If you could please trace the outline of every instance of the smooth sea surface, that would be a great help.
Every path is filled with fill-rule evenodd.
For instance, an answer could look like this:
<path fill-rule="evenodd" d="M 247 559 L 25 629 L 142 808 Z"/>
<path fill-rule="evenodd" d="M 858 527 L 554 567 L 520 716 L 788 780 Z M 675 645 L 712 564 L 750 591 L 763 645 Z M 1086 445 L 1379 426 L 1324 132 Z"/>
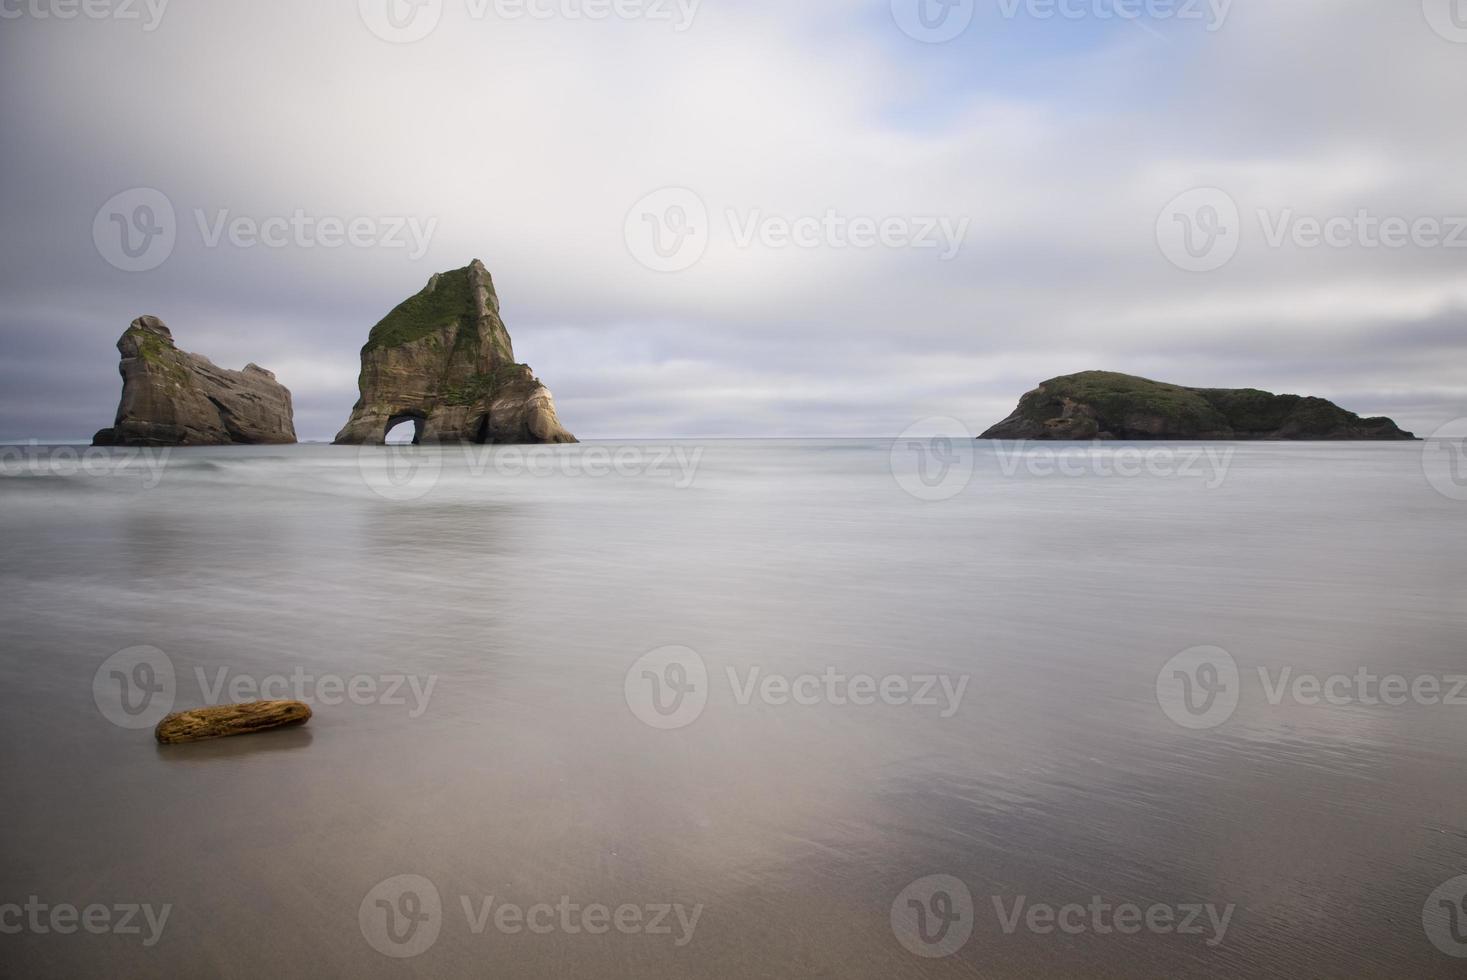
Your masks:
<path fill-rule="evenodd" d="M 1467 672 L 1467 501 L 1432 488 L 1429 444 L 1028 447 L 835 439 L 402 450 L 312 446 L 95 453 L 20 446 L 0 454 L 0 685 L 0 976 L 673 978 L 786 977 L 1446 977 L 1467 975 L 1466 882 L 1467 696 L 1450 679 Z M 192 745 L 157 746 L 150 728 L 162 712 L 261 695 L 311 699 L 316 716 L 304 727 Z M 1372 698 L 1368 678 L 1394 675 L 1417 687 L 1403 705 Z M 159 929 L 126 906 L 169 911 Z M 1118 923 L 1109 910 L 1130 905 L 1144 917 Z"/>

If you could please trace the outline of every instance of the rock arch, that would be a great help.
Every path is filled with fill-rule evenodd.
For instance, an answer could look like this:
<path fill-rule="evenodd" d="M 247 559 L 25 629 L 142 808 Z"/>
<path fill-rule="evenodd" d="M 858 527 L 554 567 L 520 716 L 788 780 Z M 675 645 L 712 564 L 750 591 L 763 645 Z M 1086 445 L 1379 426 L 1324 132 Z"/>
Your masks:
<path fill-rule="evenodd" d="M 415 420 L 417 442 L 564 443 L 577 441 L 558 421 L 551 395 L 528 366 L 515 362 L 510 336 L 499 315 L 499 303 L 489 271 L 476 259 L 467 267 L 434 275 L 422 291 L 402 303 L 373 328 L 361 353 L 360 396 L 347 423 L 334 440 L 339 444 L 383 444 L 390 428 L 406 419 Z"/>

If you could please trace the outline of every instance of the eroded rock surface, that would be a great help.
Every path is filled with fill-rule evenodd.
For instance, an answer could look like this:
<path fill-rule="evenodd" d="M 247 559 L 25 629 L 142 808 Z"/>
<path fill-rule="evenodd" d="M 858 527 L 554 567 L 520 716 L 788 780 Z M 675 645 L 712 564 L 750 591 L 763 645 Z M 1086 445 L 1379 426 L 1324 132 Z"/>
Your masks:
<path fill-rule="evenodd" d="M 499 302 L 491 276 L 480 260 L 474 260 L 468 267 L 434 275 L 424 289 L 398 306 L 373 328 L 361 353 L 360 396 L 345 427 L 336 435 L 337 444 L 380 444 L 393 426 L 408 420 L 416 427 L 415 442 L 568 443 L 577 441 L 559 422 L 550 393 L 528 366 L 515 362 L 510 337 L 499 315 Z"/>
<path fill-rule="evenodd" d="M 295 443 L 291 393 L 275 379 L 274 374 L 252 363 L 239 372 L 220 368 L 204 357 L 177 349 L 167 326 L 155 316 L 142 316 L 134 320 L 118 342 L 123 390 L 114 425 L 95 434 L 94 445 L 165 446 Z"/>
<path fill-rule="evenodd" d="M 1207 389 L 1183 387 L 1112 372 L 1092 371 L 1053 379 L 1024 395 L 1013 415 L 986 431 L 980 438 L 1010 440 L 1408 440 L 1416 438 L 1387 418 L 1362 418 L 1324 399 L 1294 395 L 1277 395 L 1254 389 Z"/>

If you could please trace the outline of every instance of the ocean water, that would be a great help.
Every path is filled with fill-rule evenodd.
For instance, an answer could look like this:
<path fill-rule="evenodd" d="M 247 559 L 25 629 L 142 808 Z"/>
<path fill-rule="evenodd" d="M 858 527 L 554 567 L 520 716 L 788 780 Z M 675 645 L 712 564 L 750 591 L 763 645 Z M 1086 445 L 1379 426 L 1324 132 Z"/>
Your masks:
<path fill-rule="evenodd" d="M 1446 448 L 1427 444 L 1039 447 L 849 440 L 361 450 L 320 446 L 91 454 L 35 447 L 0 451 L 4 710 L 0 714 L 0 974 L 17 976 L 990 977 L 1450 977 L 1467 970 L 1467 721 L 1467 500 Z M 156 746 L 149 728 L 164 711 L 264 695 L 310 699 L 316 715 L 305 727 L 188 746 Z"/>

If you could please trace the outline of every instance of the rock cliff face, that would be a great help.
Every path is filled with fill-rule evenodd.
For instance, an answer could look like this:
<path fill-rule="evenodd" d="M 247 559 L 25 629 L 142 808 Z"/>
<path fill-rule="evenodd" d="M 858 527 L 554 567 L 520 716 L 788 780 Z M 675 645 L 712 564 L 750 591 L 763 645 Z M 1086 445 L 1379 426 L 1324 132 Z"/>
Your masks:
<path fill-rule="evenodd" d="M 1052 379 L 1023 396 L 1014 414 L 982 434 L 982 439 L 1075 440 L 1112 439 L 1135 440 L 1407 440 L 1416 438 L 1387 418 L 1362 418 L 1323 399 L 1293 395 L 1276 395 L 1253 389 L 1204 389 L 1183 387 L 1117 373 L 1093 371 Z"/>
<path fill-rule="evenodd" d="M 295 443 L 291 394 L 271 372 L 250 363 L 242 372 L 219 368 L 203 356 L 182 351 L 175 346 L 169 329 L 155 316 L 136 318 L 118 342 L 123 390 L 114 425 L 95 434 L 94 445 L 165 446 Z"/>
<path fill-rule="evenodd" d="M 560 425 L 550 393 L 526 365 L 516 363 L 509 335 L 499 315 L 499 303 L 490 274 L 477 259 L 467 267 L 434 275 L 424 289 L 398 306 L 373 328 L 361 353 L 360 396 L 347 423 L 336 437 L 337 444 L 379 444 L 394 425 L 410 420 L 415 426 L 415 442 L 570 443 L 577 440 Z"/>

